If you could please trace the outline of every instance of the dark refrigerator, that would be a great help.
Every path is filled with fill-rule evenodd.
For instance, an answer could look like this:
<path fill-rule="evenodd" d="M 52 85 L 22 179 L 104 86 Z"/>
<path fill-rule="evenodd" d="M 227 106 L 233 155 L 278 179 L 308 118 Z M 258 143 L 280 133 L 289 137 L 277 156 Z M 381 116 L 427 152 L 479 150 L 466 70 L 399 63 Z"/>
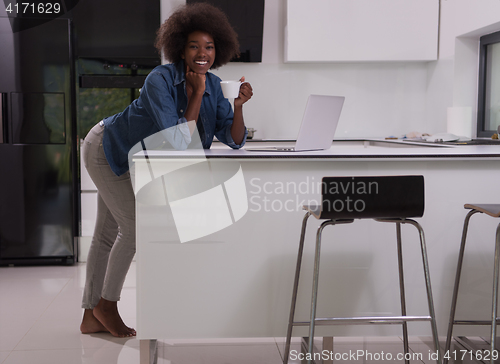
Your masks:
<path fill-rule="evenodd" d="M 23 264 L 71 264 L 76 261 L 75 237 L 77 229 L 77 200 L 74 194 L 77 179 L 75 175 L 76 147 L 75 121 L 74 72 L 69 19 L 44 20 L 0 17 L 0 93 L 1 97 L 0 132 L 0 265 Z"/>

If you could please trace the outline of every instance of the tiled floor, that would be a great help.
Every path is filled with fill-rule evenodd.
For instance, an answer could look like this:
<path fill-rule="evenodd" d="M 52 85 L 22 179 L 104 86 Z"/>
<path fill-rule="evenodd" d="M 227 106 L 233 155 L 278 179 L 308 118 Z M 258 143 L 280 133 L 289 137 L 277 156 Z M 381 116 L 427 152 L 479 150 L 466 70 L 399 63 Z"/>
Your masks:
<path fill-rule="evenodd" d="M 119 339 L 107 334 L 83 335 L 78 331 L 82 313 L 80 306 L 85 270 L 84 263 L 68 267 L 0 267 L 0 364 L 116 364 L 139 364 L 139 341 L 135 339 Z M 158 364 L 278 364 L 282 362 L 283 337 L 282 338 L 246 339 L 172 342 L 166 340 L 158 343 Z M 335 360 L 336 363 L 345 362 L 353 362 L 353 358 L 346 355 L 358 350 L 373 354 L 372 361 L 365 357 L 356 357 L 357 363 L 381 363 L 381 352 L 393 355 L 391 362 L 397 363 L 404 362 L 396 360 L 396 355 L 402 352 L 402 344 L 400 338 L 335 338 L 334 346 L 335 353 L 344 354 L 344 360 Z M 125 284 L 119 308 L 125 322 L 131 326 L 135 326 L 135 265 L 133 264 Z M 423 353 L 422 360 L 412 360 L 411 363 L 432 362 L 428 359 L 429 345 L 414 337 L 411 341 L 411 349 L 416 353 Z M 298 350 L 300 345 L 296 342 L 292 349 Z M 299 363 L 298 359 L 288 361 L 292 364 Z"/>

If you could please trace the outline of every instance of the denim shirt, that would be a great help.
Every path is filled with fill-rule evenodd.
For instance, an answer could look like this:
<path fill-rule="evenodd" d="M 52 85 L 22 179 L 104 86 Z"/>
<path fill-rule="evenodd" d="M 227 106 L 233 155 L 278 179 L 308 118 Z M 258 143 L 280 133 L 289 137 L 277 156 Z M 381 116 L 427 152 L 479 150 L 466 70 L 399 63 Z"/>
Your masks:
<path fill-rule="evenodd" d="M 146 79 L 139 98 L 135 100 L 122 112 L 104 119 L 104 127 L 103 146 L 106 158 L 113 171 L 118 177 L 129 170 L 128 159 L 128 152 L 138 143 L 150 136 L 161 131 L 165 133 L 165 138 L 177 149 L 185 149 L 192 140 L 184 116 L 188 102 L 185 78 L 184 61 L 173 64 L 168 64 L 159 66 L 152 70 Z M 248 133 L 246 129 L 243 141 L 238 145 L 233 141 L 230 130 L 233 122 L 233 112 L 230 102 L 223 96 L 220 84 L 220 78 L 211 73 L 206 73 L 205 89 L 199 114 L 198 128 L 203 148 L 210 149 L 214 135 L 218 140 L 232 148 L 239 149 L 245 144 Z"/>

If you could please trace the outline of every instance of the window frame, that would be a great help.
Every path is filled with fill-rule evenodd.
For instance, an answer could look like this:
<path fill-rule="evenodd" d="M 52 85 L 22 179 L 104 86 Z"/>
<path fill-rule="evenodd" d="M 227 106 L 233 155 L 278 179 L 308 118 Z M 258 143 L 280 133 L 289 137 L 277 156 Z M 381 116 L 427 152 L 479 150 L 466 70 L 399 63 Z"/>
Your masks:
<path fill-rule="evenodd" d="M 491 137 L 498 130 L 485 130 L 486 122 L 486 111 L 485 107 L 486 103 L 486 87 L 488 79 L 487 78 L 487 59 L 488 55 L 487 50 L 489 45 L 493 44 L 500 43 L 500 31 L 485 35 L 480 37 L 479 52 L 479 66 L 478 89 L 478 97 L 477 120 L 477 137 Z"/>

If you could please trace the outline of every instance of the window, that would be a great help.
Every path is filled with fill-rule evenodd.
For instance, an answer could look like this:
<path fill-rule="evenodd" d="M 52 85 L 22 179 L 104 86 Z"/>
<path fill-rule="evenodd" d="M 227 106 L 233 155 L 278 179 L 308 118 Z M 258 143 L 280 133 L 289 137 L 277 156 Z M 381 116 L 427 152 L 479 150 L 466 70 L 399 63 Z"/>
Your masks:
<path fill-rule="evenodd" d="M 497 32 L 480 37 L 479 76 L 478 113 L 477 133 L 478 137 L 489 137 L 495 133 L 500 125 L 500 32 Z"/>

